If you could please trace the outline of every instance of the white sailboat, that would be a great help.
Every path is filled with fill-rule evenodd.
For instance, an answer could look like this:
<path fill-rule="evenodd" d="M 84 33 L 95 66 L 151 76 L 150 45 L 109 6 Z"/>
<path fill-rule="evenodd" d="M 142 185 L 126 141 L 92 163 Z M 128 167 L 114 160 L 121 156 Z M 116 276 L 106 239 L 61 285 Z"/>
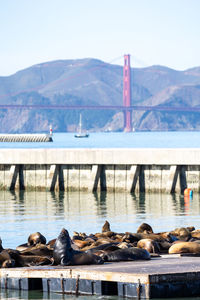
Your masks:
<path fill-rule="evenodd" d="M 85 138 L 89 137 L 89 134 L 87 133 L 82 132 L 82 116 L 80 113 L 79 122 L 79 127 L 78 131 L 74 136 L 77 138 Z"/>

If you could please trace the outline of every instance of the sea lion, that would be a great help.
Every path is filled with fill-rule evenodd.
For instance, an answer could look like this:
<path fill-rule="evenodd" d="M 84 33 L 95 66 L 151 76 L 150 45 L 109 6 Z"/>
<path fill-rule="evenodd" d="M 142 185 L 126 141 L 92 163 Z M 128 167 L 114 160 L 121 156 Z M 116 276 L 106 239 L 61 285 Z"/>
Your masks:
<path fill-rule="evenodd" d="M 191 232 L 195 230 L 195 227 L 193 226 L 188 226 L 190 227 L 185 227 Z"/>
<path fill-rule="evenodd" d="M 48 265 L 52 265 L 53 263 L 53 259 L 49 257 L 36 255 L 22 255 L 20 251 L 12 249 L 6 249 L 6 250 L 10 256 L 15 262 L 15 267 L 26 267 L 33 266 Z"/>
<path fill-rule="evenodd" d="M 168 253 L 169 248 L 172 246 L 172 243 L 171 243 L 167 241 L 161 241 L 159 242 L 160 252 L 163 253 Z"/>
<path fill-rule="evenodd" d="M 122 249 L 133 247 L 134 247 L 134 244 L 129 243 L 125 242 L 122 242 L 117 245 L 117 246 Z"/>
<path fill-rule="evenodd" d="M 51 259 L 48 257 L 39 256 L 35 255 L 20 255 L 19 258 L 19 263 L 22 267 L 35 266 L 48 265 L 52 265 L 53 263 L 53 259 Z"/>
<path fill-rule="evenodd" d="M 25 244 L 21 244 L 16 247 L 16 250 L 21 252 L 22 251 L 27 250 L 29 248 L 28 243 L 23 243 Z"/>
<path fill-rule="evenodd" d="M 74 251 L 71 246 L 71 240 L 69 234 L 67 230 L 63 228 L 56 241 L 54 245 L 53 253 L 54 263 L 58 265 L 70 265 L 70 263 L 73 257 L 74 253 Z"/>
<path fill-rule="evenodd" d="M 94 253 L 100 250 L 104 250 L 103 251 L 108 248 L 111 247 L 118 247 L 118 243 L 112 242 L 114 243 L 102 244 L 100 245 L 89 249 L 84 252 L 89 253 Z"/>
<path fill-rule="evenodd" d="M 137 246 L 139 248 L 145 249 L 150 253 L 160 253 L 160 248 L 158 242 L 155 241 L 151 239 L 142 239 L 138 241 Z"/>
<path fill-rule="evenodd" d="M 107 232 L 100 233 L 96 233 L 95 235 L 96 239 L 103 238 L 111 238 L 116 234 L 114 232 L 110 231 L 105 231 Z"/>
<path fill-rule="evenodd" d="M 51 249 L 51 247 L 47 245 L 41 244 L 36 244 L 38 245 L 28 247 L 28 248 L 20 252 L 21 255 L 33 255 L 46 257 L 51 258 L 53 257 L 53 249 Z"/>
<path fill-rule="evenodd" d="M 102 234 L 104 232 L 111 231 L 110 227 L 110 223 L 106 220 L 103 226 L 102 227 Z"/>
<path fill-rule="evenodd" d="M 77 239 L 73 239 L 73 243 L 77 246 L 78 246 L 79 249 L 82 249 L 83 248 L 91 245 L 91 241 L 81 240 Z"/>
<path fill-rule="evenodd" d="M 135 233 L 125 232 L 125 233 L 122 239 L 122 242 L 133 243 L 137 242 L 141 239 L 143 238 L 141 234 Z"/>
<path fill-rule="evenodd" d="M 143 223 L 138 227 L 137 232 L 138 233 L 148 233 L 146 234 L 150 233 L 153 233 L 153 229 L 152 228 L 149 224 L 145 223 Z"/>
<path fill-rule="evenodd" d="M 169 248 L 168 252 L 169 254 L 180 253 L 200 253 L 200 244 L 199 244 L 195 242 L 179 242 L 174 244 Z"/>
<path fill-rule="evenodd" d="M 81 252 L 76 251 L 74 254 L 73 259 L 72 257 L 71 265 L 78 265 L 99 264 L 103 264 L 104 262 L 104 261 L 100 256 L 93 254 L 91 254 L 84 252 L 79 251 Z"/>
<path fill-rule="evenodd" d="M 11 257 L 7 250 L 6 251 L 5 249 L 1 251 L 0 256 L 0 267 L 3 268 L 10 268 L 15 266 L 15 260 L 11 258 Z"/>
<path fill-rule="evenodd" d="M 176 230 L 169 232 L 173 235 L 178 237 L 178 239 L 182 239 L 183 241 L 183 238 L 186 242 L 190 237 L 191 239 L 191 233 L 189 229 L 184 227 L 182 227 L 178 228 L 174 229 Z"/>
<path fill-rule="evenodd" d="M 97 247 L 86 251 L 86 253 L 90 254 L 94 254 L 99 256 L 104 257 L 104 255 L 120 249 L 117 245 L 113 244 L 112 246 L 112 244 L 107 246 L 105 245 L 103 245 L 107 247 L 102 248 L 102 249 Z"/>
<path fill-rule="evenodd" d="M 32 246 L 40 243 L 41 244 L 46 244 L 46 239 L 40 232 L 36 232 L 32 234 L 28 237 L 28 246 Z"/>
<path fill-rule="evenodd" d="M 194 238 L 200 239 L 200 230 L 195 230 L 191 232 L 191 237 Z"/>
<path fill-rule="evenodd" d="M 58 265 L 68 266 L 69 265 L 90 264 L 101 264 L 104 262 L 103 261 L 100 257 L 93 254 L 87 254 L 89 253 L 74 250 L 71 246 L 71 240 L 69 234 L 67 230 L 63 228 L 61 232 L 56 240 L 54 247 L 53 253 L 54 263 Z"/>
<path fill-rule="evenodd" d="M 150 257 L 150 253 L 147 250 L 138 248 L 136 247 L 133 247 L 125 249 L 120 249 L 104 255 L 103 258 L 105 262 L 112 262 L 123 261 L 142 260 L 148 260 L 152 257 Z"/>

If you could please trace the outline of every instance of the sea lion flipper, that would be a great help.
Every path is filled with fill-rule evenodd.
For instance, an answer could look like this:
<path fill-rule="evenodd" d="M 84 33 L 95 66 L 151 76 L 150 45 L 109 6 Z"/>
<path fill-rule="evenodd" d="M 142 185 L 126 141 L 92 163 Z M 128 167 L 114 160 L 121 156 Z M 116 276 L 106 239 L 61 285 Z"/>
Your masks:
<path fill-rule="evenodd" d="M 60 262 L 60 265 L 64 266 L 68 266 L 72 264 L 71 263 L 70 260 L 66 259 L 67 258 L 62 258 Z"/>

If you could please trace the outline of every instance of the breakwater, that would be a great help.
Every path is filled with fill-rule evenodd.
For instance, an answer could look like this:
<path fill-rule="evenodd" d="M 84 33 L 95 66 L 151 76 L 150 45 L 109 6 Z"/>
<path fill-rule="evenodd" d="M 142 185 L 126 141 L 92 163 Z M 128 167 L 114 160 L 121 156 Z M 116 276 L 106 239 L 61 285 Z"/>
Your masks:
<path fill-rule="evenodd" d="M 0 149 L 0 188 L 11 190 L 17 189 L 36 190 L 92 191 L 101 190 L 107 191 L 150 192 L 182 192 L 186 187 L 190 187 L 195 191 L 200 191 L 200 149 L 143 149 L 82 149 L 12 149 Z"/>
<path fill-rule="evenodd" d="M 51 134 L 0 134 L 0 142 L 51 142 L 53 141 L 52 136 Z"/>

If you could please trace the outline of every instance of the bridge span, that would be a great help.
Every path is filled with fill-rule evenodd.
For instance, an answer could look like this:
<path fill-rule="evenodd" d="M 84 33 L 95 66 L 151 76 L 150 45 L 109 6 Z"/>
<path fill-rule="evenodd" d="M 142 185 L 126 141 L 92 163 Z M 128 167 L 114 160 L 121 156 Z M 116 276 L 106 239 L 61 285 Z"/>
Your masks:
<path fill-rule="evenodd" d="M 178 111 L 187 112 L 200 112 L 200 106 L 190 107 L 167 106 L 163 106 L 159 105 L 155 106 L 139 105 L 124 106 L 116 105 L 82 105 L 84 106 L 78 105 L 26 105 L 10 105 L 2 104 L 4 105 L 0 105 L 0 109 L 29 109 L 60 110 L 105 110 L 110 109 L 108 110 L 127 111 L 170 111 L 174 112 Z"/>

